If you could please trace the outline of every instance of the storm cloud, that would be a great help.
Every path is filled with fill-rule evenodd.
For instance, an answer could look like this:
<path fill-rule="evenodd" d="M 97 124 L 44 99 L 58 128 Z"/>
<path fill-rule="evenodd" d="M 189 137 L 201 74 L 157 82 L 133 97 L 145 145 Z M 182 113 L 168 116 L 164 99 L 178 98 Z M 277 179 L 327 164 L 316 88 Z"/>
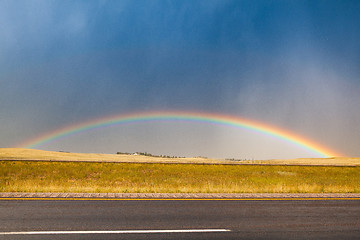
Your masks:
<path fill-rule="evenodd" d="M 360 132 L 360 112 L 358 108 L 360 101 L 360 35 L 359 3 L 354 1 L 0 1 L 0 147 L 10 147 L 58 128 L 109 115 L 133 112 L 160 110 L 183 110 L 218 113 L 239 116 L 264 122 L 300 134 L 348 156 L 359 156 Z M 71 137 L 46 145 L 42 149 L 112 153 L 119 151 L 128 152 L 143 151 L 169 155 L 247 158 L 264 159 L 314 156 L 314 154 L 268 137 L 249 132 L 221 127 L 195 124 L 153 124 L 121 126 Z"/>

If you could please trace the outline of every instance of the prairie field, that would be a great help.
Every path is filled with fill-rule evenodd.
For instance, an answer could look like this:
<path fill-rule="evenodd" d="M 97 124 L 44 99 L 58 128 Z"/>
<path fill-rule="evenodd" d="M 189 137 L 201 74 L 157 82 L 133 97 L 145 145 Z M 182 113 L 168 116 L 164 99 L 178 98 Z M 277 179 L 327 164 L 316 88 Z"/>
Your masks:
<path fill-rule="evenodd" d="M 201 157 L 187 158 L 176 158 L 164 157 L 148 156 L 128 154 L 112 154 L 90 153 L 76 153 L 64 152 L 48 151 L 31 149 L 15 148 L 0 148 L 0 160 L 25 160 L 48 161 L 75 161 L 98 162 L 126 162 L 149 163 L 215 163 L 213 164 L 220 163 L 232 162 L 229 161 L 209 159 Z"/>
<path fill-rule="evenodd" d="M 360 166 L 360 158 L 339 157 L 329 158 L 309 158 L 287 159 L 256 160 L 238 160 L 214 159 L 203 157 L 179 157 L 175 158 L 126 154 L 114 154 L 86 153 L 80 153 L 60 152 L 18 148 L 0 148 L 0 160 L 24 160 L 47 161 L 75 161 L 98 162 L 148 163 L 185 163 L 208 164 L 256 164 L 267 165 L 265 164 L 274 165 L 306 165 L 329 166 Z"/>
<path fill-rule="evenodd" d="M 291 159 L 287 160 L 245 161 L 198 158 L 175 158 L 126 154 L 73 153 L 13 148 L 0 148 L 0 192 L 73 192 L 156 193 L 360 193 L 360 158 Z"/>
<path fill-rule="evenodd" d="M 77 192 L 152 193 L 360 193 L 360 167 L 299 166 L 240 165 L 202 165 L 196 164 L 122 163 L 72 162 L 25 161 L 0 161 L 0 192 Z"/>

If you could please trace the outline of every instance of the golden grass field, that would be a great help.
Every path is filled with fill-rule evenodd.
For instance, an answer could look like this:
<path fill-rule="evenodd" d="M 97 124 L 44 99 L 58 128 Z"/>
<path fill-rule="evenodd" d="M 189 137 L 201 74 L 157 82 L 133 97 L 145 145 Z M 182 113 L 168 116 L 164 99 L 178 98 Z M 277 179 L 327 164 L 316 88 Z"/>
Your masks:
<path fill-rule="evenodd" d="M 304 158 L 280 160 L 276 159 L 270 160 L 251 160 L 235 161 L 218 159 L 198 158 L 172 158 L 152 157 L 136 155 L 114 154 L 81 153 L 70 153 L 49 151 L 18 148 L 0 148 L 0 160 L 33 160 L 56 161 L 84 161 L 105 162 L 150 163 L 177 163 L 222 164 L 264 164 L 287 165 L 319 165 L 342 166 L 360 166 L 360 158 L 349 158 L 345 157 L 327 158 Z"/>
<path fill-rule="evenodd" d="M 34 160 L 57 161 L 80 161 L 103 162 L 120 162 L 129 163 L 127 162 L 145 163 L 149 162 L 154 163 L 220 163 L 223 161 L 216 160 L 212 160 L 204 158 L 173 158 L 151 157 L 138 155 L 116 154 L 109 154 L 87 153 L 75 153 L 59 152 L 39 150 L 18 148 L 0 148 L 0 160 Z"/>
<path fill-rule="evenodd" d="M 122 193 L 126 192 L 141 193 L 360 193 L 360 166 L 290 166 L 284 165 L 218 164 L 222 160 L 201 159 L 195 158 L 173 159 L 153 158 L 163 163 L 155 163 L 152 157 L 126 155 L 61 153 L 37 150 L 19 149 L 0 149 L 0 192 L 107 192 Z M 182 161 L 188 163 L 217 163 L 215 164 L 188 164 L 176 163 L 171 161 Z M 317 164 L 316 160 L 311 162 Z M 165 164 L 171 162 L 175 164 Z"/>

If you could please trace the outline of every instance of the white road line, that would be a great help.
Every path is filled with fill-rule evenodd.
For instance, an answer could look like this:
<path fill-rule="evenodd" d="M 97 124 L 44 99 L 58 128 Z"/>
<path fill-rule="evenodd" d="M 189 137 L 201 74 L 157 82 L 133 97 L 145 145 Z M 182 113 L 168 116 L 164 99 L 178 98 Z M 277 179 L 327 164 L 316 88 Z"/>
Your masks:
<path fill-rule="evenodd" d="M 160 233 L 197 233 L 218 232 L 229 232 L 232 230 L 226 229 L 184 229 L 180 230 L 120 230 L 98 231 L 39 231 L 17 232 L 0 232 L 0 235 L 44 235 L 65 234 L 139 234 Z"/>

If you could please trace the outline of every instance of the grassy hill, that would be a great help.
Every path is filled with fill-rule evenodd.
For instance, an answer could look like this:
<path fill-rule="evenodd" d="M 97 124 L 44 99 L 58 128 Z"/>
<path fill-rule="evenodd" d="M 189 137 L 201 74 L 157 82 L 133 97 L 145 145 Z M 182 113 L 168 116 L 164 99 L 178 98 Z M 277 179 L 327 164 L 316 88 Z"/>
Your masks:
<path fill-rule="evenodd" d="M 280 159 L 266 160 L 238 160 L 240 161 L 232 160 L 210 159 L 201 157 L 187 158 L 177 158 L 155 157 L 138 155 L 120 154 L 109 154 L 87 153 L 77 153 L 59 152 L 17 148 L 0 148 L 0 160 L 32 160 L 55 161 L 78 161 L 101 162 L 148 163 L 184 163 L 207 164 L 259 164 L 292 165 L 305 165 L 352 166 L 360 166 L 360 158 L 348 158 L 344 157 L 332 158 L 308 158 L 288 159 L 284 160 Z"/>
<path fill-rule="evenodd" d="M 60 152 L 39 150 L 18 148 L 0 148 L 0 160 L 30 160 L 53 161 L 71 161 L 102 162 L 112 162 L 135 163 L 212 163 L 216 164 L 225 163 L 231 163 L 231 161 L 219 160 L 203 158 L 199 157 L 200 158 L 181 158 L 159 157 L 138 155 L 128 154 L 110 154 L 88 153 L 78 153 Z"/>

